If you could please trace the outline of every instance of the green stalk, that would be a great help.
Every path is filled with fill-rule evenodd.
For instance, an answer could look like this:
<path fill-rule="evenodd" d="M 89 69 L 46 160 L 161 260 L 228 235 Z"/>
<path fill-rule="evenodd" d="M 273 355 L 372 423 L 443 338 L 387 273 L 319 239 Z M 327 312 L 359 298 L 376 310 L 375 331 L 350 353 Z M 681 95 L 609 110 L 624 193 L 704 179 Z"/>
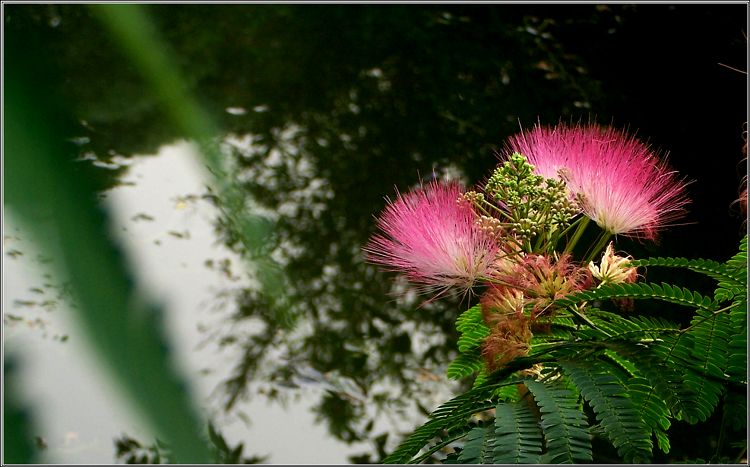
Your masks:
<path fill-rule="evenodd" d="M 543 241 L 545 234 L 549 234 L 547 233 L 549 232 L 545 231 L 538 234 L 536 242 L 534 247 L 534 251 L 539 251 Z"/>
<path fill-rule="evenodd" d="M 549 244 L 551 240 L 552 233 L 549 228 L 545 228 L 538 234 L 536 243 L 533 250 L 538 252 L 542 250 L 546 253 L 549 249 Z M 538 218 L 540 221 L 545 220 L 542 224 L 546 227 L 551 227 L 552 225 L 551 217 L 550 212 L 550 207 L 546 206 L 544 210 L 539 214 Z M 542 248 L 542 244 L 546 246 Z"/>
<path fill-rule="evenodd" d="M 571 239 L 567 244 L 565 250 L 564 248 L 564 253 L 570 253 L 580 239 L 582 235 L 591 220 L 586 216 L 582 216 L 578 221 L 578 226 Z"/>
<path fill-rule="evenodd" d="M 582 216 L 572 222 L 564 229 L 558 234 L 558 237 L 563 236 L 568 234 L 571 229 L 578 225 L 581 220 L 581 218 L 586 216 Z"/>
<path fill-rule="evenodd" d="M 583 263 L 587 264 L 595 258 L 599 254 L 611 237 L 613 235 L 607 231 L 603 231 L 600 235 L 597 242 L 587 255 Z"/>
<path fill-rule="evenodd" d="M 490 202 L 485 199 L 481 199 L 483 200 L 472 203 L 481 213 L 489 217 L 493 217 L 493 215 L 487 208 L 487 207 L 491 208 L 501 215 L 510 220 L 514 219 L 508 214 L 508 213 L 494 204 Z"/>
<path fill-rule="evenodd" d="M 577 309 L 577 306 L 573 306 L 567 309 L 577 317 L 585 322 L 593 329 L 601 332 L 608 337 L 612 337 L 608 333 L 599 328 L 590 320 L 582 313 Z"/>

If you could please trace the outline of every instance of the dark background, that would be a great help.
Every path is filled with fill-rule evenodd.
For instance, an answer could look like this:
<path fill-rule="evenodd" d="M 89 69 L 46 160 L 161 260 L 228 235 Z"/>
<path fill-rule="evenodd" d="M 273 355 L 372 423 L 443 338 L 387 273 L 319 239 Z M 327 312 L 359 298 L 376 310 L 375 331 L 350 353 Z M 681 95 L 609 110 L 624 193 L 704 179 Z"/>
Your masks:
<path fill-rule="evenodd" d="M 360 248 L 374 229 L 373 217 L 396 188 L 405 192 L 422 177 L 451 168 L 468 184 L 480 182 L 496 164 L 494 153 L 509 136 L 536 123 L 592 121 L 629 129 L 667 155 L 672 166 L 689 180 L 690 212 L 683 225 L 666 230 L 655 244 L 620 238 L 618 248 L 638 257 L 653 255 L 726 259 L 733 254 L 745 230 L 744 217 L 735 203 L 746 168 L 743 152 L 747 97 L 747 79 L 745 71 L 747 6 L 743 4 L 617 5 L 452 4 L 438 5 L 149 5 L 147 9 L 173 54 L 192 93 L 220 125 L 223 135 L 253 135 L 254 150 L 233 149 L 230 155 L 246 173 L 267 173 L 244 184 L 248 195 L 273 211 L 291 203 L 297 207 L 293 215 L 281 214 L 275 243 L 286 260 L 295 317 L 312 324 L 313 332 L 301 338 L 272 332 L 283 330 L 261 295 L 250 289 L 236 295 L 241 312 L 226 319 L 263 319 L 270 330 L 262 334 L 225 336 L 220 345 L 242 346 L 245 356 L 225 383 L 225 409 L 231 411 L 240 397 L 256 397 L 260 387 L 273 398 L 282 396 L 299 366 L 336 374 L 355 383 L 371 403 L 390 411 L 419 405 L 426 389 L 413 377 L 413 369 L 445 366 L 455 354 L 453 323 L 461 307 L 455 299 L 416 309 L 416 300 L 394 301 L 389 295 L 394 279 L 362 263 Z M 70 139 L 62 156 L 72 160 L 91 153 L 100 160 L 156 153 L 159 147 L 181 137 L 131 63 L 127 62 L 85 5 L 5 5 L 5 66 L 29 66 L 38 91 L 65 104 L 48 115 L 66 126 Z M 374 432 L 368 416 L 341 394 L 328 392 L 316 409 L 334 436 L 346 441 L 371 440 L 372 451 L 352 460 L 363 462 L 378 460 L 397 437 Z M 671 462 L 695 455 L 712 440 L 710 428 L 703 440 L 673 438 L 673 454 L 656 461 Z M 78 160 L 78 172 L 95 180 L 100 191 L 116 185 L 122 169 L 103 169 Z M 444 338 L 425 351 L 415 352 L 406 323 Z M 287 360 L 271 363 L 272 371 L 261 379 L 256 372 L 271 346 L 284 349 Z M 239 252 L 241 244 L 218 218 L 217 236 Z M 370 389 L 387 378 L 397 383 L 398 392 L 375 392 Z M 669 282 L 685 281 L 699 288 L 709 285 L 690 277 L 671 277 Z M 280 149 L 283 163 L 268 164 L 271 151 Z M 243 116 L 227 113 L 229 106 L 247 109 Z M 375 345 L 377 356 L 367 351 L 367 345 Z"/>

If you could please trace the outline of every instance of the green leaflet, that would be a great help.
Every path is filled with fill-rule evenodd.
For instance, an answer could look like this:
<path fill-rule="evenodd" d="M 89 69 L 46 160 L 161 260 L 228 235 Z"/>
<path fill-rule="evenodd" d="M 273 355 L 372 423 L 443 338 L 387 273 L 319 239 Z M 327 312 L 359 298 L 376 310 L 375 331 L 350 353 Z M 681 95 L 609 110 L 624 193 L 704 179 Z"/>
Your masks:
<path fill-rule="evenodd" d="M 456 328 L 461 335 L 458 340 L 458 348 L 460 352 L 467 352 L 480 347 L 485 338 L 489 335 L 490 331 L 489 327 L 484 322 L 480 305 L 476 305 L 463 312 L 458 318 L 456 322 Z"/>
<path fill-rule="evenodd" d="M 472 429 L 466 437 L 464 446 L 458 457 L 459 463 L 472 464 L 493 464 L 494 460 L 493 453 L 494 449 L 495 429 L 493 425 L 483 427 L 479 426 Z"/>
<path fill-rule="evenodd" d="M 746 286 L 747 284 L 747 264 L 748 260 L 747 255 L 747 248 L 748 238 L 746 234 L 740 242 L 738 254 L 736 254 L 725 263 L 728 271 L 733 277 Z"/>
<path fill-rule="evenodd" d="M 737 305 L 729 313 L 730 337 L 727 347 L 728 354 L 726 372 L 733 380 L 747 384 L 748 375 L 747 370 L 747 304 L 746 297 L 743 296 L 733 304 Z"/>
<path fill-rule="evenodd" d="M 499 403 L 495 409 L 495 430 L 494 453 L 494 463 L 501 464 L 510 464 L 527 463 L 534 464 L 539 463 L 542 451 L 542 433 L 536 416 L 531 410 L 528 403 L 524 400 L 513 403 Z"/>
<path fill-rule="evenodd" d="M 486 366 L 482 366 L 482 368 L 480 369 L 472 386 L 472 389 L 477 388 L 483 385 L 487 380 L 488 375 Z"/>
<path fill-rule="evenodd" d="M 733 380 L 747 384 L 747 368 L 747 235 L 741 240 L 739 252 L 726 262 L 726 266 L 743 286 L 739 291 L 732 289 L 732 308 L 729 313 L 730 338 L 727 347 L 728 354 L 726 372 Z M 723 286 L 720 282 L 716 295 L 720 295 Z"/>
<path fill-rule="evenodd" d="M 726 365 L 727 345 L 730 337 L 728 333 L 732 327 L 728 313 L 713 314 L 707 310 L 698 310 L 691 323 L 692 328 L 689 332 L 693 337 L 693 347 L 692 352 L 696 365 L 703 374 L 720 378 L 724 378 L 724 369 Z"/>
<path fill-rule="evenodd" d="M 606 344 L 608 350 L 611 350 L 635 367 L 637 375 L 646 379 L 648 384 L 665 403 L 672 414 L 676 416 L 687 409 L 683 400 L 695 398 L 693 394 L 685 387 L 682 371 L 678 371 L 683 365 L 669 361 L 668 354 L 656 350 L 664 350 L 657 344 L 648 346 L 627 341 L 613 341 Z"/>
<path fill-rule="evenodd" d="M 645 425 L 632 401 L 628 396 L 626 388 L 600 364 L 592 364 L 567 361 L 561 361 L 561 367 L 593 409 L 604 433 L 609 440 L 617 449 L 619 454 L 627 463 L 650 462 L 652 446 L 650 428 Z"/>
<path fill-rule="evenodd" d="M 724 377 L 724 368 L 727 364 L 729 316 L 725 314 L 713 314 L 705 310 L 698 310 L 694 318 L 691 322 L 692 329 L 687 333 L 689 339 L 683 339 L 689 351 L 690 364 L 685 367 L 684 379 L 686 387 L 693 393 L 694 397 L 691 401 L 695 409 L 694 413 L 687 415 L 686 420 L 692 423 L 699 421 L 705 421 L 712 414 L 725 388 L 721 382 Z"/>
<path fill-rule="evenodd" d="M 612 362 L 617 367 L 612 370 L 627 375 L 627 377 L 632 377 L 637 376 L 639 372 L 636 366 L 632 362 L 625 358 L 624 358 L 616 352 L 608 348 L 604 352 L 603 360 L 608 360 Z"/>
<path fill-rule="evenodd" d="M 477 348 L 472 350 L 473 351 L 459 354 L 457 358 L 452 361 L 447 370 L 447 374 L 448 378 L 456 380 L 472 375 L 483 369 L 484 362 Z"/>
<path fill-rule="evenodd" d="M 707 420 L 715 408 L 722 391 L 722 383 L 708 379 L 695 370 L 696 363 L 692 354 L 693 350 L 694 338 L 691 334 L 686 333 L 675 336 L 665 336 L 661 342 L 657 342 L 651 347 L 654 353 L 665 361 L 666 367 L 678 373 L 681 384 L 674 396 L 679 406 L 671 405 L 672 411 L 678 420 L 684 420 L 690 423 Z"/>
<path fill-rule="evenodd" d="M 694 259 L 663 257 L 650 258 L 630 261 L 633 266 L 646 266 L 679 267 L 686 268 L 713 278 L 719 283 L 715 295 L 715 301 L 720 302 L 729 300 L 738 295 L 746 294 L 747 280 L 747 234 L 740 243 L 739 252 L 724 264 L 715 261 L 703 259 Z"/>
<path fill-rule="evenodd" d="M 626 383 L 628 393 L 645 424 L 650 427 L 657 440 L 658 446 L 663 452 L 668 453 L 670 449 L 670 444 L 667 435 L 667 431 L 671 425 L 669 418 L 670 413 L 665 402 L 661 396 L 646 378 L 633 378 Z"/>
<path fill-rule="evenodd" d="M 531 393 L 540 409 L 542 419 L 541 424 L 544 435 L 546 450 L 544 461 L 550 463 L 575 463 L 592 461 L 592 451 L 590 435 L 587 430 L 588 424 L 585 415 L 578 407 L 578 394 L 558 384 L 547 384 L 531 380 L 525 380 L 524 383 Z"/>
<path fill-rule="evenodd" d="M 499 388 L 494 392 L 493 396 L 497 398 L 500 401 L 509 402 L 513 402 L 518 401 L 520 397 L 519 391 L 517 385 L 507 385 Z"/>
<path fill-rule="evenodd" d="M 650 266 L 673 267 L 686 268 L 696 272 L 704 274 L 715 279 L 719 282 L 735 283 L 741 285 L 732 269 L 723 264 L 716 261 L 701 259 L 671 258 L 673 257 L 655 257 L 644 259 L 631 261 L 629 265 L 636 266 Z"/>
<path fill-rule="evenodd" d="M 685 288 L 664 283 L 660 284 L 644 283 L 624 283 L 622 284 L 604 284 L 595 289 L 576 293 L 555 302 L 556 306 L 565 307 L 571 306 L 582 302 L 618 298 L 655 299 L 677 304 L 699 308 L 711 308 L 714 302 L 711 298 L 702 296 L 699 292 L 691 291 Z"/>
<path fill-rule="evenodd" d="M 583 312 L 597 327 L 603 334 L 597 332 L 597 337 L 613 340 L 619 340 L 629 338 L 657 338 L 664 333 L 673 333 L 679 331 L 679 326 L 675 323 L 664 320 L 660 318 L 641 316 L 637 316 L 626 318 L 620 315 L 595 308 L 588 308 Z"/>
<path fill-rule="evenodd" d="M 398 446 L 395 451 L 383 459 L 382 463 L 409 463 L 412 459 L 425 445 L 429 441 L 440 434 L 444 430 L 450 430 L 455 429 L 469 431 L 467 420 L 473 414 L 495 406 L 489 399 L 495 389 L 502 385 L 490 385 L 473 389 L 458 396 L 443 404 L 431 414 L 428 421 L 420 427 Z"/>
<path fill-rule="evenodd" d="M 484 340 L 489 335 L 490 330 L 485 324 L 480 305 L 475 305 L 464 312 L 457 318 L 456 327 L 460 334 L 457 345 L 460 353 L 449 365 L 447 371 L 448 378 L 453 379 L 460 379 L 479 373 L 474 385 L 478 386 L 484 379 L 482 375 L 484 368 L 484 361 L 481 355 L 481 346 Z"/>
<path fill-rule="evenodd" d="M 576 324 L 572 318 L 561 312 L 544 321 L 550 324 L 550 328 L 548 332 L 534 334 L 531 341 L 533 350 L 537 350 L 541 346 L 570 340 L 574 332 L 579 330 L 580 326 Z"/>

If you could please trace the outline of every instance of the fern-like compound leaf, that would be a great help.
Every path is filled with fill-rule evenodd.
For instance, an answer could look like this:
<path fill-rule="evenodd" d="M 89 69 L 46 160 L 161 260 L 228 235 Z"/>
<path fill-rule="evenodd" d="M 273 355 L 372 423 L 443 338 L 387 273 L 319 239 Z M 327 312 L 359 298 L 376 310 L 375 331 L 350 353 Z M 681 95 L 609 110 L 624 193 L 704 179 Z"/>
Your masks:
<path fill-rule="evenodd" d="M 682 385 L 677 395 L 681 405 L 681 410 L 675 414 L 677 418 L 693 424 L 707 420 L 715 409 L 724 390 L 723 379 L 716 374 L 712 377 L 710 372 L 714 372 L 723 365 L 715 359 L 714 352 L 721 353 L 718 349 L 722 347 L 726 348 L 726 343 L 713 341 L 711 328 L 715 331 L 715 321 L 711 319 L 704 322 L 701 327 L 708 325 L 709 329 L 699 329 L 699 337 L 692 331 L 672 336 L 663 336 L 662 340 L 651 346 L 653 352 L 665 361 L 669 367 L 681 372 Z M 698 315 L 693 319 L 693 324 L 697 325 L 702 316 Z"/>
<path fill-rule="evenodd" d="M 582 302 L 618 298 L 653 299 L 699 308 L 712 308 L 713 300 L 709 297 L 705 297 L 700 294 L 681 287 L 667 284 L 641 283 L 624 283 L 622 284 L 602 284 L 597 289 L 583 291 L 572 294 L 556 301 L 555 304 L 560 307 L 568 307 Z"/>
<path fill-rule="evenodd" d="M 720 313 L 714 314 L 707 310 L 698 310 L 691 324 L 692 328 L 690 332 L 694 338 L 693 356 L 696 360 L 697 366 L 701 369 L 703 374 L 723 379 L 727 355 L 727 345 L 730 337 L 728 333 L 731 327 L 731 322 L 727 313 Z"/>
<path fill-rule="evenodd" d="M 478 388 L 486 382 L 488 377 L 487 366 L 483 365 L 477 374 L 472 386 L 472 389 Z"/>
<path fill-rule="evenodd" d="M 473 414 L 494 406 L 489 400 L 497 386 L 482 386 L 459 395 L 438 407 L 430 416 L 428 421 L 418 428 L 389 455 L 381 462 L 386 463 L 407 463 L 432 439 L 444 432 L 461 431 L 468 432 L 469 428 L 467 420 Z"/>
<path fill-rule="evenodd" d="M 592 462 L 592 449 L 590 436 L 587 429 L 588 425 L 585 415 L 578 407 L 578 395 L 569 389 L 557 384 L 548 385 L 534 380 L 525 380 L 524 383 L 534 397 L 541 413 L 541 424 L 546 446 L 545 463 L 569 463 Z"/>
<path fill-rule="evenodd" d="M 588 308 L 585 312 L 586 316 L 601 330 L 605 332 L 606 339 L 611 340 L 633 339 L 641 337 L 654 339 L 659 337 L 663 333 L 674 333 L 679 330 L 679 326 L 675 323 L 657 317 L 637 316 L 627 318 L 620 315 L 595 308 Z"/>
<path fill-rule="evenodd" d="M 747 255 L 747 242 L 748 238 L 746 234 L 742 240 L 741 240 L 738 253 L 726 262 L 726 265 L 731 275 L 746 286 L 747 284 L 747 264 L 748 260 Z"/>
<path fill-rule="evenodd" d="M 732 380 L 746 384 L 748 380 L 747 367 L 747 234 L 741 241 L 739 252 L 725 264 L 745 287 L 733 290 L 732 307 L 729 314 L 730 330 L 730 338 L 728 344 L 728 354 L 726 372 Z M 722 287 L 720 283 L 717 296 Z"/>
<path fill-rule="evenodd" d="M 668 453 L 670 449 L 670 443 L 666 432 L 671 425 L 670 418 L 670 412 L 666 403 L 659 393 L 650 383 L 650 381 L 644 378 L 634 378 L 626 382 L 628 393 L 643 420 L 651 429 L 657 440 L 659 448 L 664 452 Z"/>
<path fill-rule="evenodd" d="M 483 426 L 474 427 L 468 434 L 465 439 L 465 443 L 463 449 L 458 457 L 459 463 L 470 464 L 492 464 L 493 462 L 495 431 L 494 425 Z"/>
<path fill-rule="evenodd" d="M 676 416 L 687 409 L 683 400 L 693 400 L 694 396 L 684 385 L 683 371 L 677 370 L 685 366 L 669 360 L 669 351 L 659 346 L 664 346 L 664 340 L 660 339 L 659 343 L 645 345 L 628 341 L 610 341 L 605 344 L 608 349 L 614 351 L 635 367 L 637 375 L 646 379 L 650 387 L 665 403 L 671 413 Z M 671 340 L 676 340 L 673 334 L 666 337 Z"/>
<path fill-rule="evenodd" d="M 715 381 L 708 380 L 698 372 L 695 359 L 693 355 L 694 337 L 691 333 L 684 333 L 671 336 L 666 335 L 649 347 L 653 354 L 664 361 L 664 366 L 656 367 L 663 369 L 663 381 L 670 381 L 669 385 L 673 387 L 674 376 L 670 376 L 673 371 L 679 373 L 676 379 L 680 382 L 674 393 L 674 399 L 665 398 L 676 419 L 694 423 L 706 420 L 711 414 L 719 397 L 721 389 L 721 384 Z M 649 378 L 652 383 L 658 380 L 659 376 L 655 375 Z M 645 353 L 638 356 L 645 358 Z"/>
<path fill-rule="evenodd" d="M 747 303 L 746 296 L 742 294 L 734 303 L 729 315 L 730 327 L 730 337 L 727 348 L 728 354 L 726 372 L 732 380 L 746 384 L 748 380 L 747 365 Z"/>
<path fill-rule="evenodd" d="M 459 354 L 450 364 L 447 369 L 447 374 L 448 378 L 456 380 L 472 375 L 483 368 L 484 362 L 478 348 L 475 348 L 468 352 Z"/>
<path fill-rule="evenodd" d="M 607 439 L 613 444 L 626 463 L 650 462 L 652 447 L 650 427 L 644 423 L 631 399 L 628 397 L 626 388 L 605 368 L 598 364 L 586 361 L 582 362 L 561 361 L 561 367 L 595 412 L 599 425 Z"/>
<path fill-rule="evenodd" d="M 489 327 L 485 324 L 480 305 L 476 305 L 463 312 L 458 318 L 456 322 L 456 327 L 460 335 L 458 342 L 458 348 L 460 352 L 464 353 L 480 347 L 484 340 L 490 333 Z"/>
<path fill-rule="evenodd" d="M 499 403 L 495 410 L 495 422 L 494 463 L 500 464 L 539 463 L 542 451 L 542 432 L 537 418 L 526 400 L 522 400 L 515 403 Z"/>
<path fill-rule="evenodd" d="M 727 364 L 729 335 L 728 334 L 731 325 L 728 314 L 722 313 L 712 313 L 708 310 L 699 309 L 691 323 L 691 327 L 688 333 L 692 338 L 691 356 L 693 360 L 692 365 L 686 367 L 686 371 L 684 376 L 685 384 L 695 395 L 694 403 L 698 409 L 697 420 L 704 421 L 712 414 L 719 400 L 725 389 L 720 381 L 724 378 L 724 371 Z"/>
<path fill-rule="evenodd" d="M 663 267 L 686 268 L 699 273 L 706 275 L 720 282 L 724 282 L 728 284 L 740 284 L 732 268 L 716 261 L 703 259 L 689 259 L 678 257 L 656 257 L 630 261 L 630 266 L 658 266 Z"/>

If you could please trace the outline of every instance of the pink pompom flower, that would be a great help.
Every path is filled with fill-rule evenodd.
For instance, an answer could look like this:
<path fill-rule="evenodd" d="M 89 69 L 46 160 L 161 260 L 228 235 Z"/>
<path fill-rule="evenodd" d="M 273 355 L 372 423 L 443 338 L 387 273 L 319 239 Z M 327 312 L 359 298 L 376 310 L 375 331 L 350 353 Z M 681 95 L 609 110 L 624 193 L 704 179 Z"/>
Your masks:
<path fill-rule="evenodd" d="M 425 286 L 425 290 L 444 290 L 454 287 L 467 291 L 478 281 L 490 275 L 499 250 L 493 238 L 482 230 L 476 222 L 477 217 L 470 203 L 463 200 L 460 186 L 454 182 L 441 182 L 433 181 L 404 195 L 398 194 L 397 199 L 389 203 L 376 221 L 381 233 L 375 234 L 364 248 L 365 260 L 383 266 L 387 269 L 404 273 L 411 281 Z"/>
<path fill-rule="evenodd" d="M 523 154 L 535 168 L 535 172 L 548 178 L 564 177 L 571 195 L 578 200 L 581 210 L 603 229 L 612 234 L 619 234 L 654 239 L 657 232 L 685 215 L 684 207 L 689 201 L 686 195 L 686 182 L 678 177 L 647 145 L 619 130 L 594 124 L 569 126 L 560 124 L 553 127 L 537 126 L 530 131 L 521 133 L 510 138 L 507 146 L 510 153 L 517 152 Z"/>

